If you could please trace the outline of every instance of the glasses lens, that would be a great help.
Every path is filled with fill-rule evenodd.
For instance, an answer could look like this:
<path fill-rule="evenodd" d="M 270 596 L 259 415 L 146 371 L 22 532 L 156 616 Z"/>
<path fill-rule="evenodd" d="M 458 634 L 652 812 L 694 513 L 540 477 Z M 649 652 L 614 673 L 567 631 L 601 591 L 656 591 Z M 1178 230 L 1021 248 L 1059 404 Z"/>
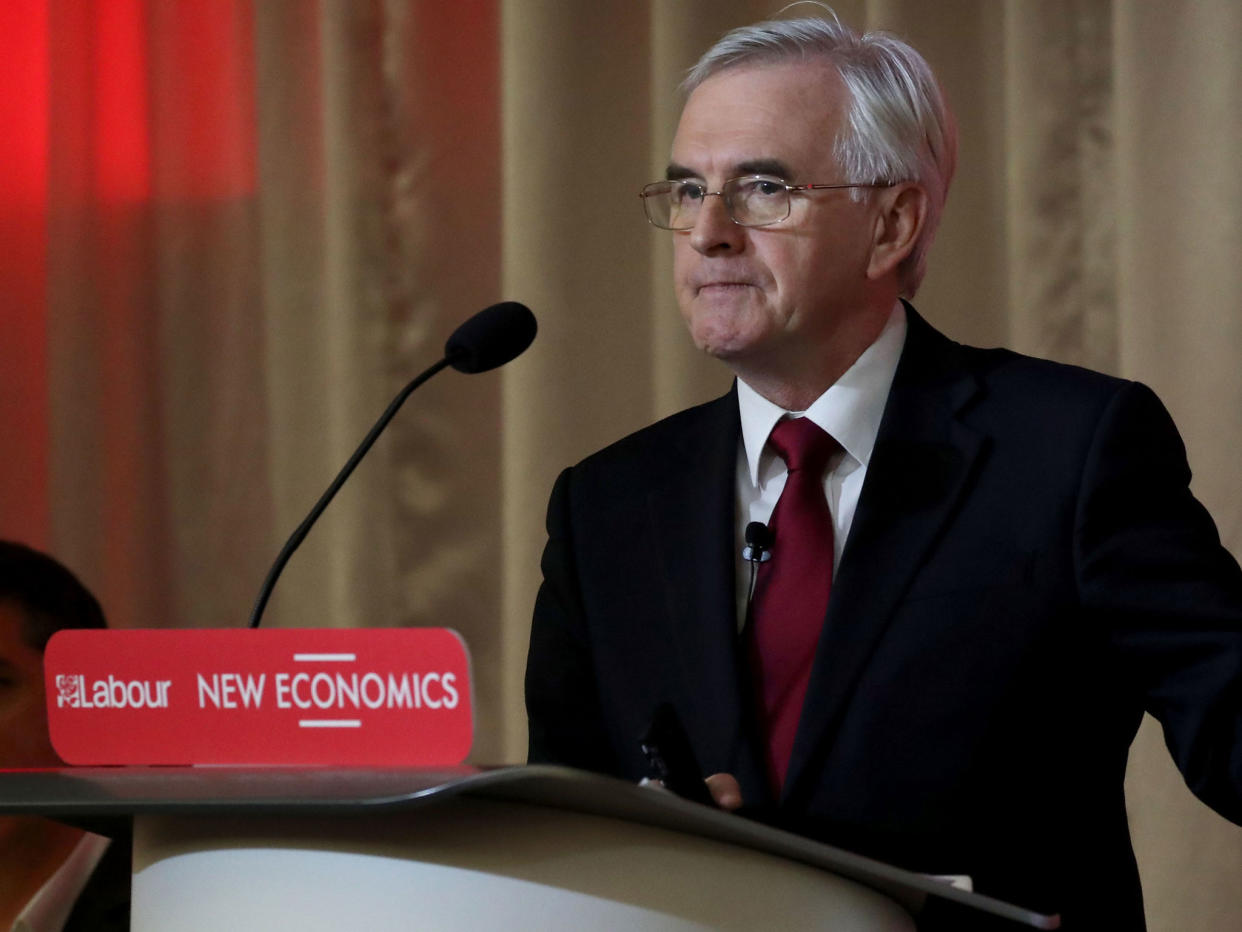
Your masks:
<path fill-rule="evenodd" d="M 781 179 L 764 176 L 744 176 L 726 181 L 722 191 L 724 202 L 733 221 L 744 226 L 761 226 L 783 222 L 790 214 L 790 196 L 787 186 Z M 703 201 L 709 194 L 702 183 L 689 181 L 664 181 L 646 185 L 642 192 L 645 212 L 651 223 L 660 228 L 672 230 L 688 230 L 695 226 Z"/>
<path fill-rule="evenodd" d="M 704 191 L 701 185 L 678 181 L 665 181 L 647 185 L 643 190 L 643 199 L 646 215 L 652 224 L 663 229 L 678 230 L 689 229 L 694 226 Z"/>
<path fill-rule="evenodd" d="M 724 184 L 723 193 L 733 219 L 742 226 L 760 226 L 782 222 L 789 216 L 790 202 L 788 189 L 782 180 L 761 176 L 748 176 L 731 179 Z"/>

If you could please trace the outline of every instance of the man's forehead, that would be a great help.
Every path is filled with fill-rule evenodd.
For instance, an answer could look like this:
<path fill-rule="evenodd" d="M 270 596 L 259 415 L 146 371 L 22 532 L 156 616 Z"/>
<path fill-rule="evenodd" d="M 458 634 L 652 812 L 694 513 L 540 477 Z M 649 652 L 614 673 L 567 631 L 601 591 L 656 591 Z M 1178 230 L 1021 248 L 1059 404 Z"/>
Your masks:
<path fill-rule="evenodd" d="M 823 61 L 797 61 L 733 66 L 704 80 L 690 95 L 680 118 L 666 175 L 670 180 L 705 177 L 708 173 L 724 178 L 748 174 L 772 174 L 792 181 L 796 173 L 821 171 L 830 154 L 849 97 L 833 64 Z"/>

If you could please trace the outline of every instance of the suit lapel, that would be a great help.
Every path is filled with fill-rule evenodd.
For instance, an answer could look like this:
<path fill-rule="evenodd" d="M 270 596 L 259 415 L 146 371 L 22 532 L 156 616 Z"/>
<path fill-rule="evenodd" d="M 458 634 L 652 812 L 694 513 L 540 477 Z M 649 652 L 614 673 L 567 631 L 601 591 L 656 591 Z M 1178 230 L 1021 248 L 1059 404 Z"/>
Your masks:
<path fill-rule="evenodd" d="M 648 523 L 652 529 L 653 571 L 662 573 L 663 610 L 673 642 L 669 647 L 680 665 L 677 696 L 670 696 L 702 757 L 700 763 L 709 770 L 740 771 L 739 779 L 750 783 L 749 774 L 759 772 L 744 728 L 744 701 L 740 686 L 735 601 L 734 518 L 735 476 L 740 426 L 736 393 L 731 393 L 699 409 L 696 417 L 682 419 L 653 467 L 653 476 L 659 476 L 648 496 Z"/>
<path fill-rule="evenodd" d="M 906 343 L 890 392 L 860 499 L 834 584 L 792 755 L 783 799 L 793 796 L 820 760 L 838 727 L 861 675 L 907 587 L 962 494 L 982 447 L 982 438 L 958 420 L 956 414 L 977 389 L 975 379 L 958 364 L 958 346 L 932 329 L 907 305 L 908 329 Z"/>

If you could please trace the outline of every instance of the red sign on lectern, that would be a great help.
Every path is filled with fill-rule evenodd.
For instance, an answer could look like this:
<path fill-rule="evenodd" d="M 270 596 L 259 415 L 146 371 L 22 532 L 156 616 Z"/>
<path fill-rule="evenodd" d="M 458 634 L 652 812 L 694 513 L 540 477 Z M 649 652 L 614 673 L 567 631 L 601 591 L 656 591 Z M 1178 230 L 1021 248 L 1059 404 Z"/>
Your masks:
<path fill-rule="evenodd" d="M 463 762 L 474 738 L 469 656 L 461 636 L 449 629 L 408 628 L 404 629 L 329 629 L 65 630 L 53 635 L 45 654 L 49 726 L 54 749 L 68 763 L 78 765 L 145 764 L 284 764 L 445 766 Z"/>

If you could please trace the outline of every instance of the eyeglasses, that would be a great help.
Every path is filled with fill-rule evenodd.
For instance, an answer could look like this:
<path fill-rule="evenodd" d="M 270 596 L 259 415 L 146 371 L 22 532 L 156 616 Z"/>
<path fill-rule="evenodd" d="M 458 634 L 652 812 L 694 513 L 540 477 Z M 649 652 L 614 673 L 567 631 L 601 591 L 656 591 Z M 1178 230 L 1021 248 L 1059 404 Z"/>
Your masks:
<path fill-rule="evenodd" d="M 761 227 L 780 223 L 791 215 L 791 193 L 813 190 L 892 187 L 890 182 L 866 183 L 788 185 L 782 179 L 760 175 L 749 175 L 727 179 L 719 192 L 708 191 L 703 183 L 692 181 L 659 181 L 644 186 L 639 195 L 643 202 L 646 215 L 651 224 L 661 229 L 678 231 L 692 229 L 696 224 L 705 197 L 721 196 L 732 222 L 745 227 Z"/>

